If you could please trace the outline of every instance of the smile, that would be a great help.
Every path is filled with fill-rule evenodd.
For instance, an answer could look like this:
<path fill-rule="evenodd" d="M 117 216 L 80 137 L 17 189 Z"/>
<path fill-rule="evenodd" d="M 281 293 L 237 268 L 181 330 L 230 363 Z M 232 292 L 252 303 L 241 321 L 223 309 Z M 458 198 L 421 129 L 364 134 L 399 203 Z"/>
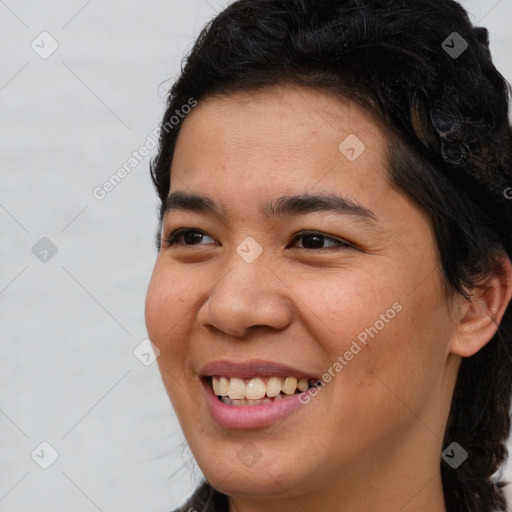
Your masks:
<path fill-rule="evenodd" d="M 210 362 L 198 370 L 208 412 L 213 419 L 223 428 L 240 430 L 261 428 L 281 422 L 294 411 L 300 409 L 303 405 L 301 398 L 305 397 L 308 391 L 318 380 L 315 374 L 299 366 L 293 367 L 285 363 L 255 359 L 242 361 L 224 359 Z"/>
<path fill-rule="evenodd" d="M 293 395 L 299 394 L 306 391 L 313 385 L 314 379 L 298 378 L 291 376 L 285 378 L 276 376 L 266 377 L 256 377 L 249 379 L 244 379 L 236 377 L 218 376 L 211 376 L 210 383 L 214 395 L 226 405 L 235 406 L 253 406 L 262 405 L 281 400 Z"/>

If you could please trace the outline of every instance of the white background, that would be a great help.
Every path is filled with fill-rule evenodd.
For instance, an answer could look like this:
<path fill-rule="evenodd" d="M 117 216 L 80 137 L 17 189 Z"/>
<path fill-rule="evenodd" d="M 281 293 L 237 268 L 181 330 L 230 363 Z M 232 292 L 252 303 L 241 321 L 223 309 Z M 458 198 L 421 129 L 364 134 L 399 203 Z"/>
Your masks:
<path fill-rule="evenodd" d="M 145 367 L 132 352 L 147 336 L 143 316 L 145 295 L 156 253 L 153 243 L 157 203 L 148 172 L 149 156 L 139 163 L 129 175 L 101 201 L 92 197 L 93 188 L 100 186 L 144 144 L 164 112 L 164 94 L 180 70 L 180 62 L 202 27 L 226 2 L 211 0 L 164 1 L 76 0 L 66 1 L 0 0 L 0 152 L 2 156 L 0 199 L 0 362 L 0 511 L 17 512 L 35 510 L 90 512 L 96 511 L 167 512 L 180 504 L 194 489 L 201 475 L 185 445 L 155 364 Z M 510 82 L 512 77 L 512 31 L 512 0 L 465 1 L 473 22 L 488 27 L 495 64 Z M 58 459 L 46 471 L 38 467 L 30 454 L 45 440 L 58 451 Z M 30 46 L 43 30 L 49 32 L 60 46 L 48 59 L 42 59 Z M 48 237 L 59 251 L 46 264 L 37 259 L 31 249 L 42 237 Z M 39 448 L 40 461 L 50 456 L 50 450 L 43 447 L 44 458 Z"/>

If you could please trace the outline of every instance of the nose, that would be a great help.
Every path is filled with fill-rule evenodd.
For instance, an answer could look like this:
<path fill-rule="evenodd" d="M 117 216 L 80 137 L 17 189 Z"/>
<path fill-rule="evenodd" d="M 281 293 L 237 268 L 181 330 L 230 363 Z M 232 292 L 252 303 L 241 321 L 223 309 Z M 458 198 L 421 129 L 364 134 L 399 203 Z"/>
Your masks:
<path fill-rule="evenodd" d="M 235 254 L 210 291 L 208 299 L 202 306 L 198 314 L 198 320 L 202 326 L 212 326 L 226 334 L 233 337 L 245 337 L 250 329 L 256 327 L 266 327 L 279 330 L 284 329 L 290 324 L 292 317 L 292 303 L 290 299 L 291 292 L 279 277 L 276 272 L 267 266 L 266 258 L 261 257 L 252 263 L 248 263 Z"/>

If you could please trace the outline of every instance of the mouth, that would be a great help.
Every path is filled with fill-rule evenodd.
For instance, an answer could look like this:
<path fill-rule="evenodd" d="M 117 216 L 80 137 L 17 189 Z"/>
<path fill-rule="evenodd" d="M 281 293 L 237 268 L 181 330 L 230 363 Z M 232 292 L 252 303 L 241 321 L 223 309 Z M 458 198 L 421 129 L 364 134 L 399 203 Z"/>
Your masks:
<path fill-rule="evenodd" d="M 285 377 L 277 376 L 259 376 L 250 378 L 232 377 L 221 375 L 214 375 L 204 378 L 207 384 L 219 401 L 228 406 L 254 406 L 263 405 L 279 401 L 304 392 L 313 387 L 316 380 L 311 378 L 289 376 Z"/>
<path fill-rule="evenodd" d="M 319 379 L 312 373 L 299 367 L 293 367 L 288 364 L 257 359 L 242 361 L 224 359 L 210 362 L 198 370 L 204 392 L 204 396 L 210 416 L 223 428 L 239 430 L 264 428 L 282 421 L 291 415 L 300 417 L 304 404 L 309 402 L 305 397 L 309 388 L 316 385 Z"/>

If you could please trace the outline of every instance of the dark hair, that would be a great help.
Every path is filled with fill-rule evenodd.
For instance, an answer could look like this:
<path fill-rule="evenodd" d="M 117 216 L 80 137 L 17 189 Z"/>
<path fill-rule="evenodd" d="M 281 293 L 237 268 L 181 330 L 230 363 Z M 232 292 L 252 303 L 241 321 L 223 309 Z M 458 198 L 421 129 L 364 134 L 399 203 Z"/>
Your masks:
<path fill-rule="evenodd" d="M 512 205 L 505 191 L 512 186 L 512 132 L 508 119 L 509 84 L 495 68 L 490 55 L 487 29 L 472 26 L 465 10 L 454 0 L 238 0 L 208 23 L 199 36 L 169 95 L 160 135 L 159 153 L 151 162 L 151 175 L 161 202 L 160 225 L 170 185 L 170 168 L 181 123 L 171 124 L 171 116 L 192 98 L 200 101 L 208 96 L 289 83 L 330 91 L 361 104 L 383 126 L 389 137 L 389 180 L 414 201 L 431 219 L 447 293 L 459 292 L 469 299 L 469 289 L 482 284 L 490 273 L 499 271 L 498 255 L 512 255 Z M 487 512 L 507 510 L 501 482 L 496 481 L 495 475 L 508 454 L 505 444 L 510 430 L 510 405 L 512 390 L 512 307 L 510 303 L 496 335 L 477 354 L 462 359 L 443 442 L 443 449 L 455 440 L 468 452 L 468 459 L 455 470 L 440 459 L 445 502 L 449 512 Z"/>

